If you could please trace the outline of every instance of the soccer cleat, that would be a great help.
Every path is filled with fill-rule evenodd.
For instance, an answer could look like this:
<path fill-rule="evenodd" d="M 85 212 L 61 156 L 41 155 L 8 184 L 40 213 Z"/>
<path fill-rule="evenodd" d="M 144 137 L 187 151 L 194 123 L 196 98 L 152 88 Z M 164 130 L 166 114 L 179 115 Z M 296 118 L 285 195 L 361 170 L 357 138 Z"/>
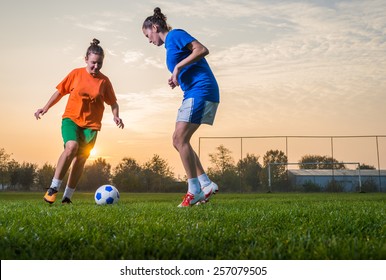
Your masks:
<path fill-rule="evenodd" d="M 182 203 L 177 206 L 179 207 L 189 207 L 194 205 L 198 202 L 205 199 L 205 196 L 203 191 L 201 191 L 201 192 L 195 195 L 189 192 L 184 196 Z"/>
<path fill-rule="evenodd" d="M 72 204 L 72 202 L 68 197 L 64 197 L 62 200 L 62 205 L 65 204 Z"/>
<path fill-rule="evenodd" d="M 213 182 L 207 186 L 202 188 L 202 192 L 203 191 L 205 196 L 203 200 L 200 201 L 200 203 L 207 203 L 212 195 L 216 194 L 218 191 L 218 185 Z"/>
<path fill-rule="evenodd" d="M 51 204 L 55 202 L 58 191 L 52 188 L 49 188 L 45 194 L 44 196 L 44 200 L 49 203 Z"/>

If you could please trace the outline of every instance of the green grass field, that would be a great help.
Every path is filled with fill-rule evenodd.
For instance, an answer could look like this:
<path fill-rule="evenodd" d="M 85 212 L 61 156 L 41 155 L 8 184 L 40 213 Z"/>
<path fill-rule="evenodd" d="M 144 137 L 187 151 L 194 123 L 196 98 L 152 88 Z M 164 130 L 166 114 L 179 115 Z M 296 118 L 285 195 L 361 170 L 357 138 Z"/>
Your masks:
<path fill-rule="evenodd" d="M 197 260 L 212 259 L 242 259 L 293 260 L 306 259 L 317 260 L 334 259 L 332 260 L 386 259 L 386 194 L 341 193 L 337 194 L 285 194 L 281 193 L 259 194 L 217 194 L 209 204 L 183 209 L 175 207 L 181 202 L 182 194 L 121 194 L 121 199 L 118 204 L 110 206 L 96 206 L 92 193 L 75 193 L 72 205 L 62 205 L 58 201 L 51 206 L 42 201 L 43 193 L 0 193 L 0 259 L 5 260 L 45 260 L 49 259 L 62 260 L 74 259 L 79 260 L 109 259 L 113 260 L 152 259 L 193 259 Z"/>

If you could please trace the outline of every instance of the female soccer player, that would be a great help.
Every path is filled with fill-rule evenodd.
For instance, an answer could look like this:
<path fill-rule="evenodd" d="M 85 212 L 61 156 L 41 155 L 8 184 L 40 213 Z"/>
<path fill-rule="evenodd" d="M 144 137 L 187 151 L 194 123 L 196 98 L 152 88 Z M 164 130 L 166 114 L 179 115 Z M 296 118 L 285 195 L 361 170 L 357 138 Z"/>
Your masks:
<path fill-rule="evenodd" d="M 149 42 L 157 46 L 165 44 L 166 52 L 166 60 L 167 66 L 172 75 L 168 82 L 169 86 L 173 89 L 179 85 L 184 92 L 182 104 L 178 111 L 174 134 L 173 135 L 173 145 L 179 153 L 188 178 L 188 191 L 179 207 L 186 207 L 208 201 L 210 196 L 218 191 L 218 186 L 208 178 L 204 171 L 199 158 L 191 146 L 190 141 L 192 136 L 201 124 L 213 124 L 216 112 L 219 102 L 219 89 L 215 78 L 205 58 L 204 58 L 209 52 L 207 48 L 185 31 L 180 29 L 173 29 L 166 23 L 167 17 L 161 12 L 160 8 L 155 8 L 153 15 L 146 18 L 143 24 L 142 29 L 144 35 L 148 38 Z"/>
<path fill-rule="evenodd" d="M 62 135 L 64 143 L 64 150 L 59 158 L 51 186 L 44 195 L 44 200 L 50 204 L 54 203 L 63 179 L 72 163 L 72 167 L 68 179 L 67 185 L 63 195 L 62 203 L 71 203 L 71 199 L 84 168 L 84 166 L 96 141 L 98 131 L 101 129 L 101 122 L 104 110 L 104 103 L 110 105 L 114 117 L 114 121 L 119 128 L 125 127 L 119 116 L 119 108 L 115 94 L 110 80 L 99 71 L 102 67 L 104 58 L 104 52 L 97 39 L 94 39 L 88 48 L 85 57 L 86 67 L 75 69 L 69 73 L 57 87 L 57 91 L 53 94 L 47 103 L 43 108 L 37 110 L 34 114 L 37 120 L 43 115 L 64 96 L 69 94 L 68 101 L 62 119 Z"/>

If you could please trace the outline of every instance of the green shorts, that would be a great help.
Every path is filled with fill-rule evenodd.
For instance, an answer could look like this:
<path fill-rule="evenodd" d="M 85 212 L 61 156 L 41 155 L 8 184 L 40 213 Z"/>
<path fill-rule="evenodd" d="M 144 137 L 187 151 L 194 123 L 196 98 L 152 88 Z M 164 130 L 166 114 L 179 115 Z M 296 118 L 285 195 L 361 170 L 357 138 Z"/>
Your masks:
<path fill-rule="evenodd" d="M 97 136 L 97 131 L 88 128 L 84 128 L 80 127 L 69 118 L 63 118 L 62 121 L 62 127 L 61 127 L 63 142 L 64 140 L 64 145 L 69 141 L 75 141 L 79 144 L 78 155 L 81 154 L 85 155 L 88 157 L 91 151 L 95 144 Z"/>

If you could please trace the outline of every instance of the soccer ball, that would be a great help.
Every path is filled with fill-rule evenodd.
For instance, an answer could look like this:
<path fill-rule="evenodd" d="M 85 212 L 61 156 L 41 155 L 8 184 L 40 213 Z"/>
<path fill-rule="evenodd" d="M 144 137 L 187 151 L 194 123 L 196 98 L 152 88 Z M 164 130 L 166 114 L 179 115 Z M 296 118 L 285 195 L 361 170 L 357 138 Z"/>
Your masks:
<path fill-rule="evenodd" d="M 110 204 L 114 204 L 118 202 L 120 197 L 119 192 L 114 186 L 110 185 L 103 185 L 97 189 L 95 193 L 95 200 L 96 204 L 101 205 Z"/>

